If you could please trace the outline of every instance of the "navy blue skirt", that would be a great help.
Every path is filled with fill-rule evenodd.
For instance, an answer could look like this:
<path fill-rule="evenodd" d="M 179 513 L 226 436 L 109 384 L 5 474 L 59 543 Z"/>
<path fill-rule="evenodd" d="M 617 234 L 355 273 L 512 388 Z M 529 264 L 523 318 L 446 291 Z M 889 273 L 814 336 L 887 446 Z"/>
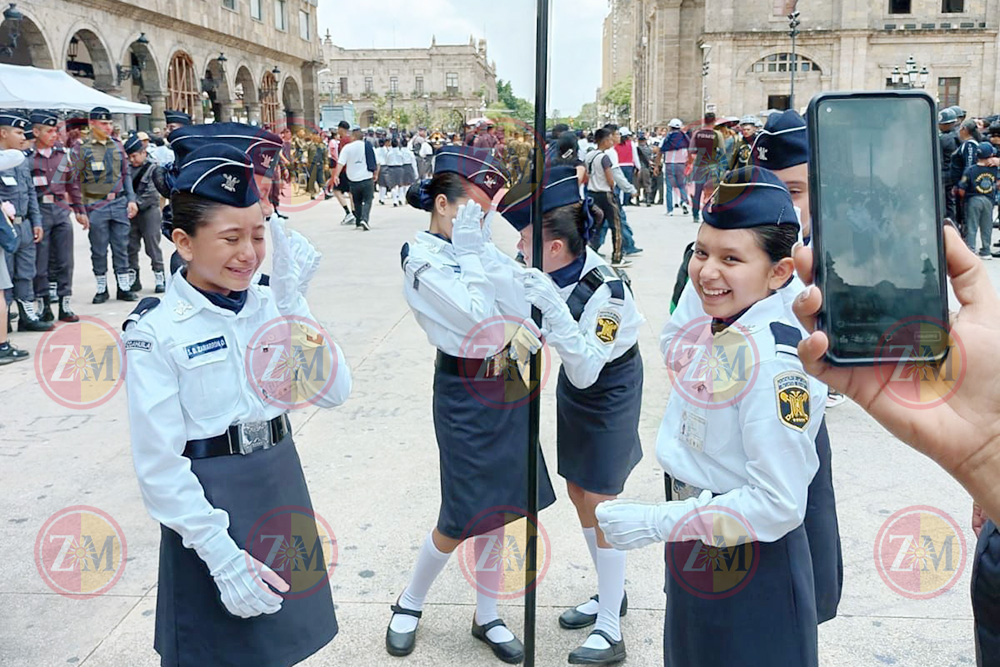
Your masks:
<path fill-rule="evenodd" d="M 607 364 L 593 385 L 585 389 L 576 388 L 569 380 L 564 369 L 560 368 L 557 389 L 557 446 L 559 475 L 588 492 L 605 495 L 617 495 L 622 492 L 626 479 L 643 456 L 638 432 L 643 382 L 643 369 L 641 355 L 636 347 L 634 354 L 626 353 L 627 358 Z"/>
<path fill-rule="evenodd" d="M 836 616 L 842 592 L 843 580 L 843 559 L 832 473 L 832 451 L 824 416 L 815 441 L 819 462 L 819 468 L 808 489 L 808 500 L 804 523 L 808 537 L 814 575 L 818 622 L 822 623 Z"/>
<path fill-rule="evenodd" d="M 978 538 L 971 580 L 971 595 L 975 626 L 975 641 L 978 667 L 1000 667 L 1000 531 L 992 520 L 986 520 Z"/>
<path fill-rule="evenodd" d="M 164 667 L 244 666 L 284 667 L 301 662 L 330 642 L 339 632 L 329 582 L 321 576 L 308 595 L 285 597 L 280 612 L 244 619 L 231 615 L 222 604 L 218 590 L 204 563 L 194 550 L 185 548 L 179 534 L 161 525 L 160 557 L 154 645 Z M 209 503 L 230 513 L 229 534 L 242 549 L 252 550 L 246 543 L 261 517 L 280 508 L 291 506 L 313 510 L 297 451 L 290 435 L 275 447 L 246 456 L 236 455 L 191 460 L 192 470 L 202 484 Z M 288 580 L 289 575 L 274 566 L 279 575 Z M 299 535 L 309 530 L 300 525 L 295 533 Z M 315 542 L 306 536 L 302 538 L 307 546 Z M 259 546 L 251 551 L 259 554 Z"/>
<path fill-rule="evenodd" d="M 691 592 L 675 577 L 683 577 L 692 547 L 703 547 L 702 543 L 666 543 L 665 554 L 668 563 L 675 557 L 682 568 L 672 571 L 668 564 L 665 589 L 667 597 L 664 631 L 664 667 L 720 667 L 729 665 L 817 667 L 818 663 L 817 626 L 811 560 L 806 530 L 801 526 L 774 543 L 755 542 L 726 549 L 723 562 L 750 567 L 753 547 L 757 548 L 757 568 L 749 577 L 744 587 L 728 597 L 712 597 Z M 691 568 L 711 567 L 702 560 L 695 559 Z M 725 586 L 727 581 L 719 575 L 718 580 Z M 705 590 L 692 586 L 688 585 L 694 591 Z"/>
<path fill-rule="evenodd" d="M 517 401 L 509 383 L 521 381 L 502 376 L 495 378 L 465 378 L 436 369 L 434 379 L 433 414 L 436 437 L 439 451 L 441 502 L 437 526 L 438 532 L 454 540 L 488 532 L 518 518 L 515 512 L 505 519 L 491 511 L 505 508 L 527 513 L 528 405 L 523 401 Z M 538 509 L 543 509 L 554 503 L 555 497 L 543 455 L 538 451 Z"/>

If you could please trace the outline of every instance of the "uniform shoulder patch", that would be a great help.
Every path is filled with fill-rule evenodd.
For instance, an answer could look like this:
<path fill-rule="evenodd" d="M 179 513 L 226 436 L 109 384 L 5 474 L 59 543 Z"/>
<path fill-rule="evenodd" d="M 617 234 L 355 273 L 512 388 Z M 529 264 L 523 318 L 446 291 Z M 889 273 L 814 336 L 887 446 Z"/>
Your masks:
<path fill-rule="evenodd" d="M 154 342 L 149 340 L 133 338 L 125 340 L 125 351 L 133 350 L 137 350 L 149 352 L 153 349 Z"/>
<path fill-rule="evenodd" d="M 771 322 L 770 328 L 775 341 L 776 351 L 798 357 L 797 345 L 802 339 L 801 331 L 796 327 L 780 322 Z"/>
<path fill-rule="evenodd" d="M 799 371 L 789 371 L 777 375 L 774 380 L 778 417 L 782 424 L 797 431 L 804 432 L 810 422 L 810 402 L 809 383 L 805 374 Z"/>
<path fill-rule="evenodd" d="M 597 337 L 602 343 L 609 344 L 615 341 L 620 327 L 621 319 L 621 315 L 615 311 L 609 310 L 603 310 L 598 313 L 595 333 Z"/>

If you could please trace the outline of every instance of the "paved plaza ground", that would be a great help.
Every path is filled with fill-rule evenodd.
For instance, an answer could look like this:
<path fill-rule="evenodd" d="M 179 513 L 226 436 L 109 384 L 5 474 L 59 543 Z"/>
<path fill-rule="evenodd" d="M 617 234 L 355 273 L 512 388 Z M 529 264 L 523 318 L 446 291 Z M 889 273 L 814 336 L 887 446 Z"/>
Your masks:
<path fill-rule="evenodd" d="M 390 605 L 405 585 L 418 548 L 435 521 L 438 504 L 437 454 L 430 410 L 434 352 L 408 310 L 401 289 L 399 247 L 427 224 L 427 215 L 410 208 L 375 207 L 371 233 L 340 225 L 341 209 L 329 201 L 293 213 L 288 226 L 306 234 L 324 254 L 323 265 L 310 290 L 313 313 L 343 347 L 355 380 L 349 402 L 336 410 L 305 409 L 292 414 L 292 424 L 316 511 L 331 523 L 340 548 L 332 583 L 341 630 L 336 640 L 303 664 L 313 667 L 394 665 L 501 665 L 469 632 L 476 595 L 453 559 L 430 592 L 414 654 L 404 660 L 389 657 L 382 646 Z M 160 663 L 152 647 L 160 529 L 143 507 L 132 466 L 125 391 L 96 408 L 84 411 L 61 406 L 45 395 L 30 361 L 0 368 L 0 536 L 9 556 L 0 570 L 0 664 L 4 667 L 149 667 Z M 911 505 L 928 505 L 946 511 L 960 524 L 971 556 L 975 539 L 969 525 L 971 500 L 961 487 L 929 461 L 894 439 L 850 401 L 828 412 L 845 566 L 844 594 L 839 616 L 819 629 L 821 666 L 938 666 L 975 665 L 968 589 L 971 557 L 952 589 L 930 600 L 911 600 L 891 590 L 875 570 L 874 547 L 878 530 L 892 514 Z M 630 269 L 636 300 L 647 321 L 639 339 L 646 369 L 641 431 L 645 455 L 628 482 L 624 496 L 652 501 L 663 498 L 662 472 L 654 455 L 655 437 L 669 394 L 669 382 L 658 353 L 658 333 L 667 319 L 670 295 L 682 250 L 697 231 L 689 216 L 667 217 L 661 207 L 627 209 L 639 245 L 645 249 Z M 127 539 L 127 563 L 122 577 L 106 595 L 81 601 L 56 594 L 44 581 L 33 558 L 36 536 L 49 516 L 73 504 L 93 506 L 113 515 Z M 551 543 L 551 564 L 538 590 L 538 665 L 559 666 L 587 634 L 558 629 L 557 614 L 596 593 L 596 577 L 562 480 L 554 479 L 559 501 L 540 517 Z M 662 550 L 654 547 L 630 553 L 627 574 L 630 608 L 622 624 L 631 666 L 661 665 L 664 598 Z M 78 314 L 95 316 L 118 327 L 132 306 L 124 302 L 90 305 L 94 289 L 86 237 L 76 233 L 75 303 Z M 554 382 L 542 395 L 542 447 L 555 471 Z M 517 601 L 500 605 L 509 626 L 521 636 L 522 610 Z M 512 253 L 517 234 L 499 223 L 493 233 L 498 246 Z M 34 354 L 41 334 L 14 334 L 11 340 Z M 988 265 L 994 284 L 1000 284 L 1000 260 Z M 143 283 L 153 286 L 147 262 L 143 257 Z"/>

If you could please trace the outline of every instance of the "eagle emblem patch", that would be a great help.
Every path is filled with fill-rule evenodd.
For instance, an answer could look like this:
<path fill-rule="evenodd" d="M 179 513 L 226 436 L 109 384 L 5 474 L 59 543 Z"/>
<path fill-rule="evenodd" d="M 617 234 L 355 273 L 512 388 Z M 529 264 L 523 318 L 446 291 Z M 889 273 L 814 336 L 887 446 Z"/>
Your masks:
<path fill-rule="evenodd" d="M 779 374 L 774 380 L 779 420 L 786 426 L 801 432 L 805 431 L 810 421 L 810 397 L 808 380 L 803 373 L 795 371 Z"/>
<path fill-rule="evenodd" d="M 603 311 L 598 314 L 595 334 L 600 341 L 606 344 L 609 344 L 615 341 L 619 328 L 621 319 L 619 315 L 611 311 Z"/>

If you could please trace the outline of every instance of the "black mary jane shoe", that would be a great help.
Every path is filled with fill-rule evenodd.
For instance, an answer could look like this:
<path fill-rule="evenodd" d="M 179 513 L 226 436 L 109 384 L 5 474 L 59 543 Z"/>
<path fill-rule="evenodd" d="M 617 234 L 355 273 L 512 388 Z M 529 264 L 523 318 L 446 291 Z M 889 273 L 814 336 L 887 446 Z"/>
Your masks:
<path fill-rule="evenodd" d="M 520 664 L 524 658 L 524 650 L 521 641 L 516 638 L 506 642 L 495 642 L 490 639 L 487 634 L 489 630 L 500 626 L 507 627 L 501 619 L 496 619 L 482 626 L 478 625 L 474 616 L 471 631 L 472 635 L 489 646 L 497 658 L 506 663 L 513 664 Z"/>
<path fill-rule="evenodd" d="M 597 618 L 597 614 L 587 614 L 579 611 L 574 607 L 562 613 L 559 618 L 559 623 L 562 628 L 572 630 L 585 628 L 595 624 Z M 620 617 L 624 617 L 627 613 L 628 605 L 627 592 L 623 596 L 620 611 Z M 599 602 L 599 595 L 594 595 L 591 599 Z"/>
<path fill-rule="evenodd" d="M 609 647 L 605 649 L 596 649 L 580 646 L 569 654 L 568 660 L 569 664 L 598 665 L 609 665 L 618 663 L 624 660 L 627 656 L 624 640 L 614 641 L 608 634 L 601 630 L 594 630 L 591 635 L 597 634 L 608 642 Z"/>
<path fill-rule="evenodd" d="M 387 629 L 385 641 L 387 651 L 391 656 L 401 657 L 409 655 L 415 647 L 416 627 L 413 631 L 404 633 L 391 630 L 391 618 L 390 625 Z M 399 606 L 398 603 L 391 606 L 392 613 L 410 616 L 420 619 L 422 616 L 422 611 L 418 611 L 406 609 Z"/>

